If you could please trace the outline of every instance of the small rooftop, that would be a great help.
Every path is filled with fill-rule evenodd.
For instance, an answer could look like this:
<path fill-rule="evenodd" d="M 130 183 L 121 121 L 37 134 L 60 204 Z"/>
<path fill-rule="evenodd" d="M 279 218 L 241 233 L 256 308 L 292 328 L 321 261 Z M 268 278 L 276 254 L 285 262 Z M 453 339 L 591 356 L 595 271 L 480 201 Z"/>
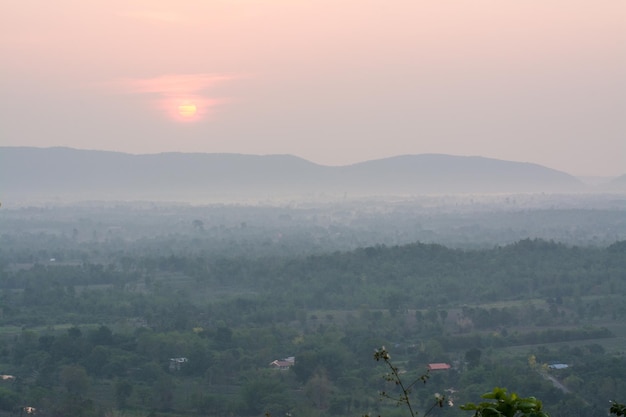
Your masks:
<path fill-rule="evenodd" d="M 431 363 L 429 364 L 428 365 L 428 369 L 429 371 L 436 370 L 447 370 L 451 368 L 451 365 L 447 363 Z"/>

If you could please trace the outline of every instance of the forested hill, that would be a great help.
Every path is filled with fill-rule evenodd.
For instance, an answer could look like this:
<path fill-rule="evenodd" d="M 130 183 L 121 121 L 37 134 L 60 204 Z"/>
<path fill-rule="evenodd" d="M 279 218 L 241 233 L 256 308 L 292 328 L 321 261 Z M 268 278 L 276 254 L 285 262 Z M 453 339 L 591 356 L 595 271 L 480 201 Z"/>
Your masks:
<path fill-rule="evenodd" d="M 2 265 L 6 266 L 2 288 L 11 289 L 28 288 L 37 293 L 38 299 L 47 299 L 45 292 L 46 285 L 67 288 L 72 286 L 116 284 L 143 285 L 144 280 L 161 281 L 172 293 L 177 287 L 193 299 L 205 301 L 219 294 L 227 294 L 239 299 L 243 298 L 255 305 L 271 299 L 273 303 L 287 309 L 357 309 L 364 305 L 376 309 L 407 309 L 513 300 L 556 298 L 574 300 L 588 295 L 626 295 L 626 242 L 622 241 L 605 248 L 581 248 L 540 240 L 523 240 L 511 245 L 482 250 L 467 250 L 451 249 L 440 245 L 417 243 L 400 246 L 376 246 L 345 252 L 296 258 L 270 257 L 251 259 L 247 257 L 208 257 L 204 255 L 147 255 L 132 258 L 121 252 L 111 255 L 113 264 L 104 266 L 75 263 L 68 260 L 62 264 L 37 264 L 31 269 L 12 272 L 11 259 L 20 259 L 23 255 L 6 250 L 0 251 Z M 36 280 L 34 276 L 43 274 L 47 277 L 45 282 Z M 595 306 L 598 312 L 612 306 Z M 623 310 L 623 304 L 619 303 L 612 307 Z"/>
<path fill-rule="evenodd" d="M 216 201 L 273 199 L 291 197 L 398 195 L 469 193 L 569 192 L 582 190 L 583 184 L 571 175 L 534 164 L 505 161 L 479 157 L 465 157 L 445 155 L 407 155 L 339 167 L 321 166 L 290 155 L 191 154 L 175 153 L 136 155 L 111 152 L 56 148 L 0 147 L 0 170 L 2 201 L 26 201 L 145 200 L 160 201 L 169 200 L 203 202 Z"/>
<path fill-rule="evenodd" d="M 66 240 L 63 248 L 40 232 L 35 238 L 58 249 L 59 259 L 24 244 L 33 237 L 26 234 L 0 235 L 1 359 L 4 372 L 14 378 L 0 389 L 0 413 L 18 415 L 23 403 L 36 408 L 39 415 L 105 416 L 114 406 L 130 415 L 203 415 L 256 417 L 267 414 L 281 415 L 349 417 L 383 406 L 375 393 L 380 392 L 386 370 L 372 363 L 372 350 L 378 346 L 393 346 L 393 358 L 402 364 L 403 378 L 412 382 L 431 363 L 453 363 L 453 370 L 434 372 L 426 384 L 413 385 L 421 410 L 432 395 L 453 386 L 456 404 L 474 401 L 493 387 L 507 385 L 512 390 L 541 398 L 551 415 L 606 415 L 607 398 L 626 398 L 626 363 L 623 353 L 626 283 L 626 240 L 604 247 L 574 247 L 543 240 L 523 240 L 507 246 L 465 251 L 422 242 L 399 246 L 377 246 L 321 255 L 285 257 L 280 254 L 255 259 L 247 254 L 224 256 L 209 251 L 172 253 L 169 237 L 151 239 L 149 252 L 141 249 L 145 242 Z M 289 356 L 297 359 L 288 372 L 270 369 L 271 361 Z M 328 387 L 324 404 L 314 403 L 320 387 Z M 549 363 L 571 364 L 567 370 L 551 372 Z M 399 415 L 393 403 L 376 415 Z M 571 393 L 555 388 L 545 375 L 561 382 Z M 456 417 L 469 414 L 449 407 L 444 414 Z M 192 248 L 199 240 L 195 238 L 182 242 Z"/>
<path fill-rule="evenodd" d="M 613 179 L 610 183 L 609 182 L 606 186 L 607 189 L 611 191 L 619 191 L 623 192 L 626 191 L 626 174 Z"/>
<path fill-rule="evenodd" d="M 201 280 L 207 280 L 215 285 L 245 287 L 261 294 L 271 294 L 273 300 L 308 308 L 357 308 L 363 305 L 385 309 L 406 309 L 429 306 L 523 299 L 558 297 L 577 297 L 593 294 L 626 294 L 626 242 L 618 242 L 604 249 L 570 247 L 554 242 L 527 239 L 511 245 L 487 250 L 465 250 L 451 249 L 440 245 L 419 243 L 390 247 L 382 246 L 363 248 L 354 251 L 312 256 L 299 260 L 286 260 L 268 259 L 244 262 L 238 259 L 227 260 L 223 259 L 208 266 L 199 258 L 170 258 L 172 268 Z"/>

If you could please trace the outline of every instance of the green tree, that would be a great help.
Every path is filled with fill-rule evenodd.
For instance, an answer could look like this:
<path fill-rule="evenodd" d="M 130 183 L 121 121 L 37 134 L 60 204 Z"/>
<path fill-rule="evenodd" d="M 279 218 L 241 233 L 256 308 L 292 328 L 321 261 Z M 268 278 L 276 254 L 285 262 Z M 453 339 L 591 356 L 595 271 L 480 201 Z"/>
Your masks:
<path fill-rule="evenodd" d="M 114 387 L 115 391 L 115 395 L 117 406 L 122 409 L 126 407 L 128 398 L 132 395 L 133 389 L 133 385 L 128 381 L 124 379 L 116 380 Z"/>
<path fill-rule="evenodd" d="M 478 404 L 468 403 L 461 406 L 461 409 L 474 411 L 474 417 L 480 417 L 550 417 L 547 413 L 542 410 L 542 402 L 533 397 L 529 397 L 523 398 L 514 393 L 508 394 L 506 389 L 496 387 L 492 392 L 482 395 L 482 398 L 493 401 L 482 402 Z"/>
<path fill-rule="evenodd" d="M 152 386 L 154 397 L 156 407 L 164 411 L 168 411 L 171 410 L 174 400 L 174 381 L 171 375 L 163 374 L 159 376 Z"/>
<path fill-rule="evenodd" d="M 76 365 L 69 365 L 61 368 L 60 373 L 60 380 L 62 385 L 69 394 L 79 397 L 83 396 L 89 391 L 90 379 L 84 367 Z"/>
<path fill-rule="evenodd" d="M 617 416 L 626 416 L 626 405 L 621 403 L 613 402 L 610 408 L 610 412 L 611 414 L 615 414 Z"/>
<path fill-rule="evenodd" d="M 318 368 L 312 377 L 310 378 L 305 387 L 305 392 L 307 396 L 312 402 L 317 409 L 324 410 L 328 408 L 330 404 L 330 400 L 333 393 L 333 386 L 327 375 L 326 371 L 322 368 Z"/>
<path fill-rule="evenodd" d="M 18 394 L 6 388 L 0 387 L 0 409 L 7 411 L 11 411 L 19 402 L 20 398 Z"/>
<path fill-rule="evenodd" d="M 288 389 L 282 382 L 273 375 L 260 373 L 253 376 L 243 384 L 240 391 L 240 395 L 242 411 L 249 415 L 257 415 L 263 413 L 270 413 L 277 416 L 275 409 L 267 408 L 271 406 L 275 407 L 280 403 L 285 403 L 279 408 L 284 408 L 288 401 L 284 393 Z"/>
<path fill-rule="evenodd" d="M 473 348 L 466 351 L 465 355 L 465 359 L 470 369 L 476 368 L 480 363 L 482 352 L 479 348 Z"/>
<path fill-rule="evenodd" d="M 111 330 L 107 326 L 101 325 L 95 331 L 90 332 L 89 337 L 90 342 L 94 345 L 109 345 L 113 344 L 113 334 Z"/>

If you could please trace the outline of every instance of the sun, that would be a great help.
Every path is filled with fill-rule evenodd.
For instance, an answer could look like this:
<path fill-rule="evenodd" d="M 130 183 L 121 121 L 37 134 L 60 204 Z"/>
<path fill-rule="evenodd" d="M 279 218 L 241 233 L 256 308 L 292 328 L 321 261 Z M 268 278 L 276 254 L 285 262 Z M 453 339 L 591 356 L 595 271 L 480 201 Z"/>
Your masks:
<path fill-rule="evenodd" d="M 198 122 L 206 121 L 211 115 L 211 109 L 214 107 L 217 100 L 207 98 L 200 96 L 188 96 L 184 97 L 165 97 L 155 102 L 156 107 L 167 116 L 170 121 L 185 124 L 194 124 Z"/>
<path fill-rule="evenodd" d="M 190 104 L 182 104 L 178 106 L 178 113 L 181 117 L 186 118 L 191 118 L 195 116 L 197 112 L 197 106 L 194 104 L 188 103 Z"/>

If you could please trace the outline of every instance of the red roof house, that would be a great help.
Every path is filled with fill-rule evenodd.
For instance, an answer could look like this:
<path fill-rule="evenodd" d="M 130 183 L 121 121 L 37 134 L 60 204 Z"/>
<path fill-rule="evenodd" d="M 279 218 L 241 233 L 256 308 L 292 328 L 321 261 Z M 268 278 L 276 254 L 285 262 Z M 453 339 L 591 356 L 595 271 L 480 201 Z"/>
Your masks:
<path fill-rule="evenodd" d="M 451 368 L 451 365 L 446 363 L 431 363 L 429 364 L 428 365 L 428 369 L 429 371 L 440 370 L 447 370 Z"/>

